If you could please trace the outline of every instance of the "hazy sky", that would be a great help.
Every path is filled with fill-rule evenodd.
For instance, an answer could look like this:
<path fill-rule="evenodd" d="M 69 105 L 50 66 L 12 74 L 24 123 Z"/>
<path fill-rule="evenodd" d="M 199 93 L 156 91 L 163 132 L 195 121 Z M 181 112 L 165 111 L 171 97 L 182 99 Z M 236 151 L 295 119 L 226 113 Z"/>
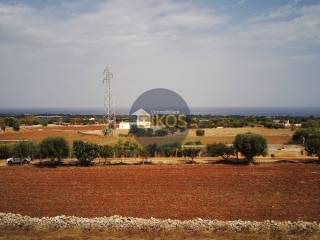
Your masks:
<path fill-rule="evenodd" d="M 94 1 L 90 0 L 70 1 L 26 1 L 0 1 L 0 108 L 23 107 L 103 107 L 102 70 L 109 63 L 115 76 L 113 83 L 113 90 L 116 107 L 130 107 L 134 100 L 144 91 L 154 88 L 168 88 L 180 94 L 190 106 L 216 107 L 241 106 L 320 106 L 320 1 L 259 0 L 209 0 L 205 1 L 137 0 Z"/>

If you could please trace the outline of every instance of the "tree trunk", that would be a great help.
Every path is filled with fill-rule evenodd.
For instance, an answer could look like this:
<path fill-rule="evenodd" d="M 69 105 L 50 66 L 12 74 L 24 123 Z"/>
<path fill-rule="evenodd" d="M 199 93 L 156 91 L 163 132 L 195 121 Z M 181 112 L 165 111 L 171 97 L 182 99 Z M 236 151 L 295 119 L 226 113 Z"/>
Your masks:
<path fill-rule="evenodd" d="M 254 162 L 254 158 L 250 156 L 248 158 L 247 156 L 248 165 L 252 165 L 256 162 Z"/>

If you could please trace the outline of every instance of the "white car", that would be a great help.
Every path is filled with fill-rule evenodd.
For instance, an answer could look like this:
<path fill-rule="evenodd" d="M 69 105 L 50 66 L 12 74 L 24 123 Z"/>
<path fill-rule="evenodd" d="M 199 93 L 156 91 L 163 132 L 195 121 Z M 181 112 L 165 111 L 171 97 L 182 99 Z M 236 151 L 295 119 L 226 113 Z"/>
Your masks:
<path fill-rule="evenodd" d="M 8 165 L 17 164 L 29 164 L 31 160 L 31 158 L 30 157 L 24 158 L 18 158 L 14 157 L 12 158 L 8 158 L 6 161 Z"/>

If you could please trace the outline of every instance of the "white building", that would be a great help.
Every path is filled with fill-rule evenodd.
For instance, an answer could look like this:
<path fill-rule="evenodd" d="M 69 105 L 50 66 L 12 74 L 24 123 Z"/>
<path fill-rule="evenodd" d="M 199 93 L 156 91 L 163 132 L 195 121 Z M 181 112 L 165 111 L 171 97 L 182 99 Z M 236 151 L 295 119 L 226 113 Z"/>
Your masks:
<path fill-rule="evenodd" d="M 151 116 L 148 112 L 141 108 L 140 109 L 133 113 L 132 115 L 137 116 L 136 124 L 138 127 L 149 128 L 151 127 Z"/>
<path fill-rule="evenodd" d="M 290 121 L 288 119 L 284 124 L 285 129 L 286 128 L 290 128 L 291 126 Z"/>
<path fill-rule="evenodd" d="M 136 124 L 135 123 L 125 122 L 120 122 L 119 125 L 119 129 L 128 130 L 130 129 L 130 125 L 132 124 Z"/>
<path fill-rule="evenodd" d="M 136 122 L 120 122 L 119 125 L 119 129 L 122 129 L 129 130 L 131 125 L 137 125 L 138 127 L 145 128 L 151 128 L 151 115 L 143 109 L 141 108 L 134 113 L 130 115 L 132 115 L 137 117 Z"/>

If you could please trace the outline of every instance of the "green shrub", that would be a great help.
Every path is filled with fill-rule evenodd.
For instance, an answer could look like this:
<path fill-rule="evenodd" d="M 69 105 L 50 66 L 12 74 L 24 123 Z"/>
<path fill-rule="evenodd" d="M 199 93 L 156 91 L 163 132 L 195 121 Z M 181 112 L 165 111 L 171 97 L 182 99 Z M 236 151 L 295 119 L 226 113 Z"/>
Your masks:
<path fill-rule="evenodd" d="M 198 156 L 201 150 L 202 149 L 193 145 L 191 148 L 191 146 L 186 148 L 183 148 L 183 152 L 185 156 L 190 157 L 192 160 L 193 162 L 194 158 L 196 158 Z"/>
<path fill-rule="evenodd" d="M 104 146 L 100 146 L 99 153 L 100 157 L 105 158 L 112 158 L 114 153 L 113 150 L 114 149 L 110 146 L 106 145 Z"/>
<path fill-rule="evenodd" d="M 48 120 L 46 119 L 42 119 L 41 118 L 40 123 L 43 127 L 46 127 L 48 124 Z"/>
<path fill-rule="evenodd" d="M 148 128 L 145 133 L 146 138 L 147 137 L 151 137 L 154 136 L 154 132 L 152 128 Z"/>
<path fill-rule="evenodd" d="M 200 128 L 213 128 L 214 126 L 214 124 L 212 122 L 208 121 L 199 121 L 198 126 Z"/>
<path fill-rule="evenodd" d="M 204 136 L 205 134 L 205 130 L 201 129 L 197 129 L 196 132 L 196 136 Z"/>
<path fill-rule="evenodd" d="M 282 124 L 280 123 L 267 122 L 263 122 L 262 124 L 265 128 L 274 129 L 282 129 L 286 127 Z"/>
<path fill-rule="evenodd" d="M 157 136 L 167 136 L 168 134 L 168 130 L 166 129 L 160 129 L 156 130 L 154 134 Z"/>
<path fill-rule="evenodd" d="M 137 144 L 133 142 L 126 141 L 123 145 L 124 156 L 127 157 L 137 157 L 139 154 L 140 149 L 138 145 L 139 144 Z"/>
<path fill-rule="evenodd" d="M 235 155 L 235 151 L 234 147 L 230 146 L 228 146 L 222 143 L 217 143 L 219 144 L 208 144 L 207 147 L 207 153 L 209 156 L 216 157 L 221 157 L 225 160 L 229 160 L 232 155 Z"/>
<path fill-rule="evenodd" d="M 180 147 L 181 147 L 180 144 L 176 143 L 171 143 L 169 144 L 160 145 L 157 147 L 158 153 L 161 155 L 159 156 L 167 157 L 171 157 L 176 155 L 177 151 L 179 151 Z"/>
<path fill-rule="evenodd" d="M 37 118 L 36 118 L 32 121 L 32 125 L 39 125 L 40 124 L 40 120 Z"/>
<path fill-rule="evenodd" d="M 156 154 L 158 150 L 158 148 L 157 144 L 153 143 L 155 144 L 150 144 L 146 146 L 145 145 L 145 149 L 150 157 L 155 157 Z"/>
<path fill-rule="evenodd" d="M 137 125 L 131 125 L 130 127 L 129 134 L 132 134 L 133 136 L 140 137 L 144 137 L 146 134 L 146 130 L 143 128 L 138 127 Z"/>
<path fill-rule="evenodd" d="M 302 128 L 320 128 L 320 122 L 319 120 L 309 119 L 307 121 L 302 124 Z"/>

